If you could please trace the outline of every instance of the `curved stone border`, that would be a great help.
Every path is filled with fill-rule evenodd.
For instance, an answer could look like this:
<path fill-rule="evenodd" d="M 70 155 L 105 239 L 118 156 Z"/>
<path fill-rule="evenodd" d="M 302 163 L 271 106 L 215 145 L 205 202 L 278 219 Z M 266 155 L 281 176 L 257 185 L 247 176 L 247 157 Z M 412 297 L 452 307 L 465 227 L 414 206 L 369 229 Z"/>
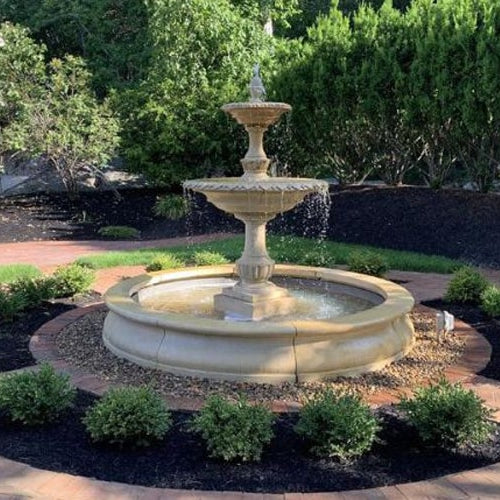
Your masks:
<path fill-rule="evenodd" d="M 71 365 L 60 356 L 55 340 L 58 333 L 82 316 L 98 310 L 106 310 L 105 304 L 101 302 L 68 311 L 46 323 L 35 332 L 30 341 L 30 349 L 37 362 L 49 362 L 58 370 L 68 374 L 71 378 L 71 382 L 80 389 L 99 395 L 103 394 L 112 385 L 103 378 Z M 469 325 L 457 319 L 455 325 L 455 331 L 465 339 L 465 347 L 464 352 L 456 364 L 452 365 L 445 369 L 446 378 L 454 382 L 470 383 L 477 377 L 477 373 L 487 365 L 491 355 L 491 347 L 484 337 Z M 403 388 L 395 390 L 387 389 L 365 397 L 369 404 L 374 405 L 390 404 L 398 400 L 400 395 L 411 393 L 410 389 Z M 200 398 L 172 397 L 165 398 L 172 409 L 187 410 L 195 410 L 202 407 L 204 400 Z M 300 406 L 299 402 L 287 402 L 279 400 L 273 402 L 271 408 L 276 412 L 297 411 Z M 418 309 L 429 312 L 434 310 L 419 305 Z"/>
<path fill-rule="evenodd" d="M 182 490 L 151 488 L 97 480 L 90 478 L 37 469 L 22 463 L 0 457 L 0 497 L 6 495 L 16 498 L 28 496 L 40 499 L 64 500 L 117 499 L 168 500 L 197 500 L 201 499 L 240 500 L 324 500 L 390 498 L 400 499 L 417 498 L 498 498 L 500 489 L 500 463 L 430 480 L 369 489 L 326 493 L 297 493 L 271 494 Z M 490 344 L 471 327 L 458 320 L 455 328 L 466 338 L 466 349 L 458 364 L 449 368 L 446 373 L 451 380 L 462 380 L 468 388 L 472 388 L 492 407 L 500 408 L 500 383 L 474 374 L 487 365 L 491 352 Z M 81 388 L 99 394 L 106 390 L 109 384 L 80 370 L 71 367 L 58 356 L 55 341 L 56 334 L 63 328 L 85 314 L 103 308 L 103 304 L 99 303 L 69 311 L 43 325 L 32 338 L 30 347 L 37 360 L 50 362 L 54 367 L 70 374 L 73 383 Z M 396 395 L 388 393 L 385 397 L 371 403 L 381 404 L 393 401 Z M 296 409 L 296 406 L 275 409 L 279 411 Z M 500 410 L 495 413 L 495 420 L 500 422 Z"/>

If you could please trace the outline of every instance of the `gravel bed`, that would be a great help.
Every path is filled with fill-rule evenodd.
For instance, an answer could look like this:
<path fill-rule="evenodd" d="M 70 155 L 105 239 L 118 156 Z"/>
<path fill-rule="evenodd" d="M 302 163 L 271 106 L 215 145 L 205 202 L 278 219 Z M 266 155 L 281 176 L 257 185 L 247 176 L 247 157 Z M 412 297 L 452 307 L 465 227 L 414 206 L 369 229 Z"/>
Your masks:
<path fill-rule="evenodd" d="M 416 332 L 416 343 L 411 352 L 404 358 L 386 367 L 380 371 L 370 373 L 354 378 L 341 377 L 331 381 L 299 383 L 285 383 L 277 385 L 211 381 L 204 379 L 177 376 L 156 370 L 143 368 L 117 357 L 106 349 L 102 341 L 101 332 L 107 311 L 98 311 L 87 314 L 62 330 L 57 337 L 56 343 L 61 355 L 73 365 L 86 370 L 116 384 L 133 385 L 148 385 L 166 396 L 204 398 L 211 394 L 223 394 L 232 398 L 244 393 L 249 399 L 257 401 L 302 401 L 329 388 L 336 390 L 350 389 L 366 395 L 374 393 L 382 389 L 404 387 L 414 388 L 427 380 L 436 380 L 441 377 L 446 367 L 454 364 L 464 351 L 465 341 L 456 335 L 448 335 L 439 343 L 434 336 L 434 314 L 429 312 L 415 312 L 411 314 Z"/>

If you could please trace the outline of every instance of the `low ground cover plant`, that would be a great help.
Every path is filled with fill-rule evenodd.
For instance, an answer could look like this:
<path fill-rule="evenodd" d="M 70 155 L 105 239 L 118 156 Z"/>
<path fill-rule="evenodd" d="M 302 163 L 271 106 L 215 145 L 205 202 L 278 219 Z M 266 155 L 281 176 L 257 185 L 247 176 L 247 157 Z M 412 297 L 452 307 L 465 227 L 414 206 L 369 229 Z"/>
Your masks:
<path fill-rule="evenodd" d="M 357 251 L 352 253 L 348 260 L 349 271 L 380 277 L 384 275 L 388 270 L 388 266 L 387 262 L 382 255 L 371 251 Z"/>
<path fill-rule="evenodd" d="M 55 421 L 72 405 L 76 395 L 76 390 L 71 386 L 68 375 L 57 374 L 50 364 L 42 364 L 38 372 L 24 372 L 6 376 L 0 379 L 0 408 L 6 412 L 11 420 L 20 422 L 26 425 L 41 425 Z"/>
<path fill-rule="evenodd" d="M 315 456 L 336 458 L 342 461 L 348 461 L 363 454 L 371 448 L 376 436 L 379 426 L 375 417 L 371 412 L 369 406 L 362 402 L 361 397 L 355 394 L 337 394 L 332 391 L 328 391 L 320 397 L 312 399 L 305 404 L 301 410 L 299 420 L 295 428 L 296 432 L 307 440 L 311 451 Z"/>
<path fill-rule="evenodd" d="M 201 436 L 205 443 L 210 456 L 228 461 L 238 460 L 243 461 L 256 461 L 260 460 L 264 448 L 271 440 L 274 434 L 272 428 L 275 418 L 272 412 L 262 405 L 251 405 L 243 397 L 234 403 L 217 396 L 213 396 L 208 399 L 206 404 L 192 420 L 190 428 Z"/>
<path fill-rule="evenodd" d="M 152 272 L 165 270 L 178 268 L 184 266 L 184 263 L 181 259 L 174 255 L 169 253 L 164 253 L 153 258 L 150 263 L 146 267 L 146 272 Z"/>
<path fill-rule="evenodd" d="M 415 390 L 413 398 L 403 397 L 398 405 L 408 420 L 416 429 L 423 442 L 430 445 L 453 448 L 473 444 L 480 444 L 486 441 L 492 432 L 493 426 L 489 419 L 491 412 L 473 391 L 465 389 L 459 384 L 453 384 L 442 378 L 437 384 Z"/>
<path fill-rule="evenodd" d="M 490 285 L 482 292 L 481 297 L 481 309 L 487 314 L 491 317 L 500 317 L 500 288 L 494 285 Z"/>
<path fill-rule="evenodd" d="M 110 390 L 93 406 L 88 410 L 83 420 L 87 430 L 93 441 L 121 445 L 127 445 L 144 447 L 164 437 L 172 425 L 171 414 L 161 397 L 151 389 L 147 387 L 125 387 Z"/>
<path fill-rule="evenodd" d="M 99 235 L 105 238 L 118 240 L 121 239 L 136 239 L 140 237 L 140 231 L 132 227 L 126 226 L 107 226 L 99 228 L 98 232 Z"/>
<path fill-rule="evenodd" d="M 481 296 L 488 286 L 488 281 L 480 272 L 470 267 L 462 267 L 454 273 L 453 277 L 448 286 L 444 299 L 449 302 L 452 302 L 476 305 L 481 303 Z"/>

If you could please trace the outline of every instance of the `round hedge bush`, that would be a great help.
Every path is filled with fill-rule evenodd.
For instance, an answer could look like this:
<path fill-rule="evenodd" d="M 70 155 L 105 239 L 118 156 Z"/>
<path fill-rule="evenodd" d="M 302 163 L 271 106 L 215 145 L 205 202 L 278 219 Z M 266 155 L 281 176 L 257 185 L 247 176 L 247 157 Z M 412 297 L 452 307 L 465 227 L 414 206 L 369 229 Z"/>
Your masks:
<path fill-rule="evenodd" d="M 161 397 L 148 387 L 123 387 L 109 390 L 105 395 L 88 410 L 83 420 L 85 426 L 93 441 L 119 445 L 148 446 L 153 442 L 162 439 L 171 427 L 172 422 L 170 413 Z"/>

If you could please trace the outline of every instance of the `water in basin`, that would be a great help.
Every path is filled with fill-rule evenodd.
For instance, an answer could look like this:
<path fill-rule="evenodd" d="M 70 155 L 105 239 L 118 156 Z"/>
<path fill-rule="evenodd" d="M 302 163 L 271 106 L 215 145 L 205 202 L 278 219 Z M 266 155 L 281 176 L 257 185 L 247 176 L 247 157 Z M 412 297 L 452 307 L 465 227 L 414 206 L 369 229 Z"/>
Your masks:
<path fill-rule="evenodd" d="M 274 277 L 272 281 L 277 285 L 287 288 L 297 301 L 295 311 L 285 316 L 278 316 L 266 321 L 316 320 L 335 318 L 365 310 L 383 302 L 383 298 L 374 293 L 348 286 L 325 282 L 318 280 Z M 156 285 L 140 290 L 135 298 L 144 308 L 157 311 L 186 314 L 198 317 L 216 319 L 220 317 L 213 307 L 214 295 L 221 293 L 222 289 L 234 285 L 236 281 L 229 278 L 205 278 Z"/>

